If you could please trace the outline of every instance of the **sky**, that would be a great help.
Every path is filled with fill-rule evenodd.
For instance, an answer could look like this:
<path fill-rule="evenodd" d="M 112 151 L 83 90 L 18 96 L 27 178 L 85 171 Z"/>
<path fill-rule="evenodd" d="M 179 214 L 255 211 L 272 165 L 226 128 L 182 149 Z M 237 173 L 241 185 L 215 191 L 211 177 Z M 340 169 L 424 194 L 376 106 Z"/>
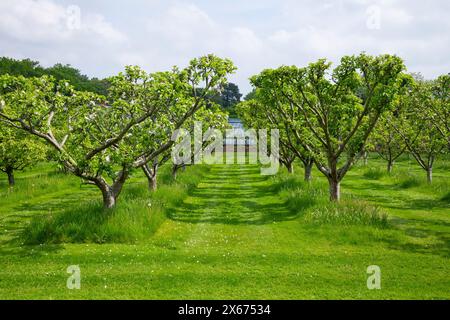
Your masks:
<path fill-rule="evenodd" d="M 192 58 L 211 53 L 231 59 L 239 69 L 229 80 L 238 84 L 244 94 L 252 90 L 248 78 L 266 68 L 275 68 L 282 65 L 304 66 L 321 58 L 327 58 L 336 65 L 342 56 L 366 52 L 370 54 L 395 53 L 404 59 L 409 72 L 420 72 L 427 78 L 433 78 L 450 71 L 450 0 L 413 1 L 401 0 L 213 0 L 170 1 L 146 0 L 111 1 L 105 0 L 0 0 L 0 55 L 19 59 L 28 58 L 39 61 L 44 66 L 50 66 L 56 63 L 70 64 L 88 75 L 102 78 L 121 72 L 125 65 L 139 65 L 149 72 L 167 70 L 176 65 L 184 67 Z"/>

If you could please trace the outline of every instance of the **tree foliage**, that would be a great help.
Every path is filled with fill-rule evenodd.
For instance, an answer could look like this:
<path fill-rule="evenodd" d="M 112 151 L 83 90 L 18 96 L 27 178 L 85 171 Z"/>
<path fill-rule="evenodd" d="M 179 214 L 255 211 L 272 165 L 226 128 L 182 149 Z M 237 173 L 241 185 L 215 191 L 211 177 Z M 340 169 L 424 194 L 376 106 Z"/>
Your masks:
<path fill-rule="evenodd" d="M 446 114 L 445 100 L 441 96 L 436 96 L 436 86 L 440 86 L 439 79 L 435 82 L 430 82 L 418 80 L 411 84 L 408 90 L 401 95 L 397 101 L 399 110 L 398 114 L 398 118 L 391 122 L 398 135 L 400 135 L 408 150 L 413 156 L 417 162 L 427 173 L 428 182 L 432 183 L 432 174 L 433 166 L 437 157 L 448 147 L 449 135 L 446 131 L 445 126 L 446 119 L 442 118 Z"/>
<path fill-rule="evenodd" d="M 227 75 L 236 69 L 230 61 L 211 55 L 192 60 L 187 68 L 181 69 L 175 67 L 171 71 L 148 74 L 138 67 L 127 67 L 125 71 L 110 79 L 111 86 L 107 100 L 102 96 L 89 92 L 76 91 L 67 81 L 57 81 L 52 77 L 29 78 L 6 75 L 0 77 L 0 90 L 2 105 L 0 112 L 0 119 L 15 128 L 23 130 L 45 141 L 58 152 L 59 160 L 69 172 L 98 187 L 102 191 L 105 208 L 114 206 L 124 184 L 134 169 L 141 167 L 169 149 L 173 142 L 169 140 L 173 131 L 181 127 L 185 121 L 201 108 L 207 105 L 206 98 L 210 90 L 225 83 Z M 205 88 L 200 95 L 197 90 L 198 86 Z"/>
<path fill-rule="evenodd" d="M 14 172 L 23 170 L 28 167 L 35 165 L 38 162 L 44 160 L 46 151 L 42 143 L 20 131 L 14 130 L 12 128 L 8 127 L 0 122 L 0 171 L 1 171 L 8 175 L 9 186 L 13 187 L 15 183 Z"/>
<path fill-rule="evenodd" d="M 402 72 L 405 68 L 401 59 L 395 56 L 385 55 L 374 57 L 364 54 L 356 56 L 347 56 L 342 58 L 339 66 L 331 71 L 331 63 L 322 59 L 304 68 L 293 67 L 281 67 L 275 70 L 266 70 L 251 80 L 258 87 L 271 87 L 278 95 L 282 95 L 288 103 L 280 104 L 279 112 L 284 116 L 286 123 L 290 125 L 301 147 L 313 156 L 316 165 L 320 172 L 326 176 L 330 185 L 330 198 L 338 201 L 340 194 L 340 182 L 351 167 L 357 161 L 367 142 L 368 138 L 380 117 L 382 113 L 391 107 L 391 103 L 402 83 Z"/>

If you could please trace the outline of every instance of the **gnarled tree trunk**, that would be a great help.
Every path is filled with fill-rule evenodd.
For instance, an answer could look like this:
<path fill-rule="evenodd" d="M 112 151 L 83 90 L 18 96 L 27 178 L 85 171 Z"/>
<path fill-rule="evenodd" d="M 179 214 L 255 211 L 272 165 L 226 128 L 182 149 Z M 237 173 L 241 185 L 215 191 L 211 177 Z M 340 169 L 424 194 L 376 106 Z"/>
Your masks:
<path fill-rule="evenodd" d="M 157 176 L 156 174 L 151 178 L 149 180 L 149 187 L 151 191 L 156 191 L 157 189 Z"/>
<path fill-rule="evenodd" d="M 432 167 L 428 167 L 426 171 L 427 171 L 427 181 L 430 185 L 432 183 L 433 177 Z"/>
<path fill-rule="evenodd" d="M 333 201 L 339 201 L 340 199 L 340 181 L 336 180 L 338 179 L 328 178 L 329 184 L 330 200 Z"/>
<path fill-rule="evenodd" d="M 6 173 L 8 177 L 8 179 L 9 187 L 12 188 L 15 186 L 15 183 L 14 170 L 10 168 L 9 167 L 6 171 Z"/>
<path fill-rule="evenodd" d="M 364 166 L 367 166 L 368 162 L 368 153 L 365 149 L 365 151 L 363 151 L 363 160 Z"/>
<path fill-rule="evenodd" d="M 294 170 L 293 161 L 288 162 L 286 163 L 286 167 L 288 171 L 288 173 L 293 174 L 294 172 Z"/>
<path fill-rule="evenodd" d="M 174 164 L 172 167 L 172 176 L 173 180 L 176 180 L 177 178 L 177 174 L 179 167 L 178 165 Z"/>
<path fill-rule="evenodd" d="M 157 181 L 158 163 L 156 162 L 155 161 L 151 167 L 147 164 L 146 164 L 142 167 L 143 171 L 146 176 L 148 180 L 148 185 L 150 190 L 152 191 L 156 191 L 157 189 Z"/>
<path fill-rule="evenodd" d="M 113 191 L 112 191 L 110 187 L 106 186 L 105 188 L 104 186 L 100 187 L 101 191 L 102 191 L 103 201 L 104 208 L 109 209 L 115 207 L 117 198 Z"/>
<path fill-rule="evenodd" d="M 394 163 L 392 160 L 389 160 L 387 164 L 387 171 L 388 173 L 392 173 L 392 171 Z"/>
<path fill-rule="evenodd" d="M 110 185 L 102 178 L 93 179 L 91 183 L 94 184 L 101 190 L 103 198 L 103 205 L 105 209 L 111 209 L 115 207 L 118 198 L 128 177 L 128 172 L 124 171 L 121 171 L 117 179 L 112 183 L 114 184 Z"/>
<path fill-rule="evenodd" d="M 310 182 L 312 179 L 312 171 L 314 163 L 315 162 L 311 159 L 309 160 L 304 162 L 304 180 L 308 182 Z"/>

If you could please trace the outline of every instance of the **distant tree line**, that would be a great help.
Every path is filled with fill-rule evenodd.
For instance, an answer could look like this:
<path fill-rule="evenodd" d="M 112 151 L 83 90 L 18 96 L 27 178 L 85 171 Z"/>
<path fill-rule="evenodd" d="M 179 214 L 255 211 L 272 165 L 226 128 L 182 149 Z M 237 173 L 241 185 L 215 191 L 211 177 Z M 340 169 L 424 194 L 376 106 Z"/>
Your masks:
<path fill-rule="evenodd" d="M 17 60 L 9 57 L 0 57 L 0 75 L 8 74 L 13 76 L 36 77 L 40 77 L 44 75 L 52 76 L 58 81 L 64 80 L 69 82 L 73 86 L 75 90 L 91 92 L 106 96 L 110 85 L 108 79 L 89 78 L 87 75 L 82 74 L 80 70 L 68 64 L 64 64 L 58 63 L 53 66 L 48 68 L 42 67 L 38 61 L 34 61 L 30 59 Z M 232 115 L 235 115 L 234 107 L 241 101 L 242 95 L 238 86 L 233 83 L 228 83 L 219 88 L 215 89 L 210 98 L 214 103 L 219 105 L 222 109 Z"/>
<path fill-rule="evenodd" d="M 27 78 L 34 77 L 40 77 L 45 75 L 52 76 L 58 81 L 63 80 L 69 81 L 74 88 L 79 91 L 87 91 L 103 95 L 107 95 L 110 84 L 107 79 L 90 78 L 86 75 L 82 74 L 81 71 L 71 66 L 72 65 L 58 63 L 51 67 L 47 68 L 41 66 L 39 62 L 28 59 L 18 60 L 6 57 L 0 57 L 0 75 L 8 74 L 12 76 L 23 76 Z"/>

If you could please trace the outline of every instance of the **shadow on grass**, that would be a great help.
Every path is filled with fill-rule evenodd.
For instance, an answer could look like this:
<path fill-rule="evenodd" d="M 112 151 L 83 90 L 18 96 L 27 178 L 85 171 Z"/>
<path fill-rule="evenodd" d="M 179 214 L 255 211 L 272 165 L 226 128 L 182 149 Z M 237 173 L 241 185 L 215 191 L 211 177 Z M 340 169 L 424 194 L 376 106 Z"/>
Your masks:
<path fill-rule="evenodd" d="M 205 178 L 202 182 L 203 187 L 192 190 L 189 194 L 192 204 L 186 201 L 179 206 L 170 208 L 167 214 L 168 218 L 177 221 L 192 223 L 226 224 L 233 225 L 243 224 L 248 225 L 261 225 L 276 222 L 295 220 L 299 215 L 298 210 L 291 210 L 287 206 L 287 202 L 283 202 L 278 196 L 273 186 L 269 183 L 265 183 L 268 178 L 260 175 L 256 166 L 242 167 L 236 170 L 225 170 L 226 174 L 221 175 L 219 169 L 216 168 L 212 175 Z"/>
<path fill-rule="evenodd" d="M 25 229 L 24 221 L 30 221 L 33 219 L 37 219 L 45 217 L 45 214 L 37 215 L 34 213 L 25 213 L 21 214 L 13 214 L 5 217 L 0 221 L 4 228 L 0 243 L 0 257 L 10 255 L 22 257 L 33 257 L 46 255 L 50 253 L 55 253 L 63 249 L 63 246 L 59 244 L 37 245 L 24 245 L 22 237 Z"/>
<path fill-rule="evenodd" d="M 64 246 L 60 244 L 33 245 L 17 245 L 16 240 L 11 240 L 6 243 L 2 244 L 0 248 L 0 258 L 6 256 L 16 256 L 24 258 L 31 257 L 38 257 L 45 256 L 49 254 L 57 253 L 64 249 Z"/>
<path fill-rule="evenodd" d="M 362 185 L 343 185 L 344 190 L 347 188 L 360 193 L 360 197 L 368 201 L 379 204 L 380 206 L 391 209 L 408 210 L 415 210 L 448 209 L 450 210 L 450 192 L 439 199 L 428 198 L 405 198 L 404 194 L 400 196 L 398 193 L 399 191 L 406 190 L 413 186 L 409 185 L 410 180 L 407 179 L 401 183 L 390 184 L 379 182 L 366 182 Z M 424 185 L 423 182 L 417 185 L 413 185 L 414 187 Z M 406 187 L 404 184 L 406 181 Z"/>
<path fill-rule="evenodd" d="M 387 237 L 382 240 L 390 248 L 396 250 L 414 253 L 437 255 L 442 256 L 447 258 L 450 257 L 450 223 L 443 220 L 430 218 L 424 219 L 410 218 L 406 219 L 402 218 L 393 218 L 391 221 L 395 231 L 402 233 L 414 239 L 413 241 L 408 240 L 408 238 L 400 237 Z"/>

